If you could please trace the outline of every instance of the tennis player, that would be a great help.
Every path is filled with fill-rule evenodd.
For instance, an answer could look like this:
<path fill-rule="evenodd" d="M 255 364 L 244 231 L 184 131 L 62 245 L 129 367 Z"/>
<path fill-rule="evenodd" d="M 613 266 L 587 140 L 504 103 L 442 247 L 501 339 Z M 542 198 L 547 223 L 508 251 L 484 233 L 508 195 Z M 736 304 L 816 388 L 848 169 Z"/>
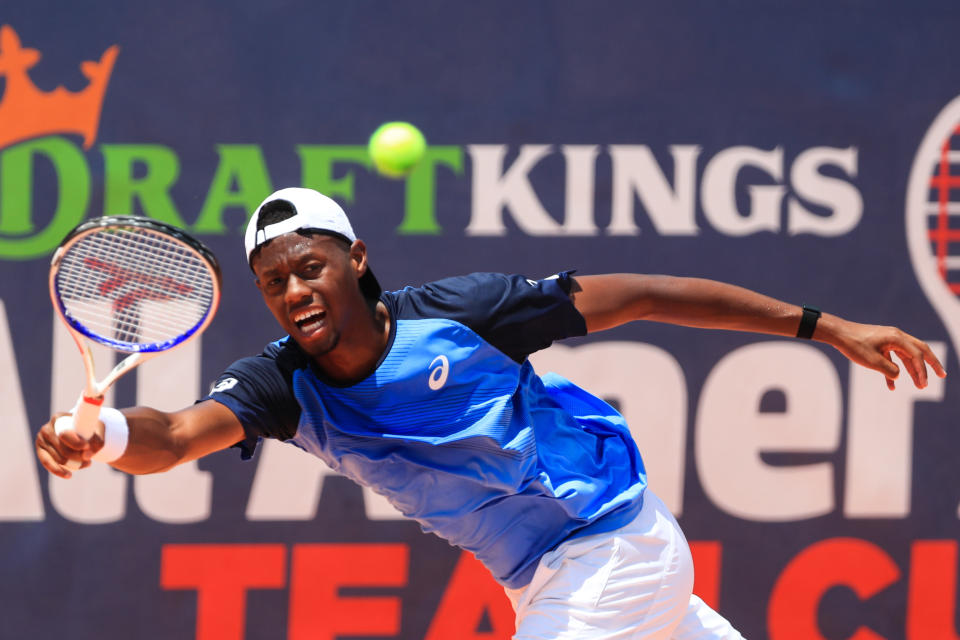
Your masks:
<path fill-rule="evenodd" d="M 647 487 L 643 462 L 622 417 L 610 406 L 555 374 L 537 375 L 526 357 L 558 340 L 641 320 L 811 338 L 832 345 L 853 361 L 881 372 L 892 389 L 900 370 L 888 353 L 897 353 L 917 387 L 927 385 L 927 364 L 941 377 L 946 372 L 926 344 L 895 328 L 858 324 L 715 281 L 642 275 L 575 276 L 565 271 L 542 281 L 485 272 L 384 293 L 370 269 L 365 244 L 357 239 L 343 210 L 332 200 L 309 189 L 291 188 L 272 193 L 253 213 L 245 237 L 246 256 L 264 300 L 287 336 L 225 369 L 204 401 L 172 414 L 146 408 L 104 411 L 101 431 L 87 443 L 69 429 L 57 435 L 51 420 L 35 439 L 39 459 L 52 474 L 68 478 L 67 460 L 103 459 L 117 469 L 137 474 L 158 472 L 234 445 L 249 459 L 263 437 L 281 439 L 317 456 L 335 470 L 387 497 L 394 506 L 428 530 L 473 553 L 505 588 L 517 611 L 515 639 L 741 638 L 728 622 L 692 594 L 693 569 L 689 548 L 673 516 Z"/>

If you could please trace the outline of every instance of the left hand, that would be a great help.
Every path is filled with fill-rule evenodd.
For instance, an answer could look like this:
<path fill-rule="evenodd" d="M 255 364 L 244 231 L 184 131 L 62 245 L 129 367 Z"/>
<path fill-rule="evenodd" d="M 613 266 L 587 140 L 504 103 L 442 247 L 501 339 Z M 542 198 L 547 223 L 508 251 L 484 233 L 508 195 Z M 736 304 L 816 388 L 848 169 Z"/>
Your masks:
<path fill-rule="evenodd" d="M 928 383 L 927 364 L 941 379 L 947 375 L 943 366 L 927 344 L 895 327 L 861 324 L 832 316 L 825 322 L 819 323 L 814 338 L 831 344 L 852 361 L 863 366 L 880 372 L 885 376 L 888 389 L 893 390 L 901 369 L 890 357 L 894 352 L 902 362 L 917 388 L 925 388 Z"/>

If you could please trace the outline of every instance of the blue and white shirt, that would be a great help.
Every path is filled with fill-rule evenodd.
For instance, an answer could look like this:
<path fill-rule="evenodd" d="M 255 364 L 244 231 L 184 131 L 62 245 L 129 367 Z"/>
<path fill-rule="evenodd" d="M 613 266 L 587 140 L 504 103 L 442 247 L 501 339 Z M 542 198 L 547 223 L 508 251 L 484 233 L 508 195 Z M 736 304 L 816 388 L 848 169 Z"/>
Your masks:
<path fill-rule="evenodd" d="M 268 345 L 261 355 L 238 360 L 222 374 L 209 397 L 230 408 L 242 424 L 248 437 L 238 445 L 249 459 L 261 437 L 279 438 L 319 457 L 333 469 L 385 496 L 398 510 L 454 545 L 472 552 L 505 587 L 518 588 L 528 584 L 541 556 L 569 538 L 616 529 L 633 519 L 640 510 L 646 478 L 641 458 L 622 417 L 609 405 L 555 374 L 537 376 L 526 357 L 557 339 L 586 334 L 585 322 L 570 300 L 570 273 L 539 281 L 484 272 L 381 294 L 392 320 L 388 345 L 373 374 L 351 386 L 338 386 L 328 381 L 289 336 Z"/>

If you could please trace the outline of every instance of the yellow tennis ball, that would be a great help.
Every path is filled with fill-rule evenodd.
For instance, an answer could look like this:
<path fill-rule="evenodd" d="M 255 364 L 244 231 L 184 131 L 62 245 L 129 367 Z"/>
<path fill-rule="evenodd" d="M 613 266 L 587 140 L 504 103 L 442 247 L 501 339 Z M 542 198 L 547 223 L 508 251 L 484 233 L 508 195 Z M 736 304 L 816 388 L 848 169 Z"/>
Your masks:
<path fill-rule="evenodd" d="M 423 134 L 412 124 L 405 122 L 389 122 L 378 127 L 369 140 L 368 151 L 374 165 L 380 174 L 393 178 L 402 178 L 409 174 L 421 160 L 425 153 L 427 144 Z"/>

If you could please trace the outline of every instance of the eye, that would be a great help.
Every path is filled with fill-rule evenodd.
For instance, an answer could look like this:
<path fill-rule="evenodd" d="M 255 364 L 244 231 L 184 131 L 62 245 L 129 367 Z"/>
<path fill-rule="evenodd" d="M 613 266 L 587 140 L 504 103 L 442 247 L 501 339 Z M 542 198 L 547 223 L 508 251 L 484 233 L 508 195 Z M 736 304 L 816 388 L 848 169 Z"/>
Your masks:
<path fill-rule="evenodd" d="M 322 271 L 323 264 L 318 262 L 310 262 L 302 267 L 301 272 L 304 276 L 311 277 L 315 276 Z"/>
<path fill-rule="evenodd" d="M 266 292 L 271 293 L 276 293 L 283 289 L 283 285 L 284 279 L 278 276 L 276 277 L 272 277 L 263 281 L 263 287 Z"/>

